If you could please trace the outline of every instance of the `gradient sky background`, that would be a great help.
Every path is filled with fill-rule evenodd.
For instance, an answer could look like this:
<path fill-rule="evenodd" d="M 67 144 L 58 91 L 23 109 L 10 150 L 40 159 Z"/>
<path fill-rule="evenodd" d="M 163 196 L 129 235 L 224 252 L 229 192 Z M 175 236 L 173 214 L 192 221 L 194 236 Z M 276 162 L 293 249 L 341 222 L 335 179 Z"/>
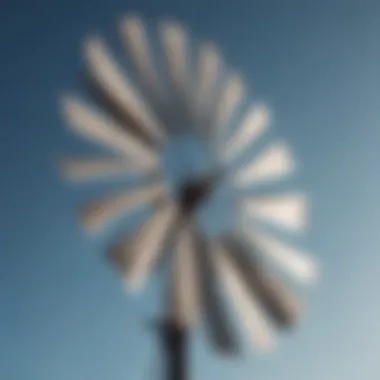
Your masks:
<path fill-rule="evenodd" d="M 111 380 L 156 378 L 151 363 L 156 348 L 153 336 L 144 323 L 155 314 L 159 292 L 156 281 L 152 281 L 140 297 L 126 297 L 114 272 L 103 260 L 103 250 L 112 237 L 110 232 L 91 240 L 83 234 L 75 217 L 74 204 L 108 187 L 64 185 L 58 177 L 54 160 L 59 153 L 79 150 L 86 145 L 67 134 L 57 108 L 57 98 L 61 91 L 77 88 L 80 68 L 80 38 L 90 31 L 96 31 L 116 41 L 115 23 L 120 12 L 139 10 L 152 22 L 159 16 L 174 16 L 189 25 L 199 38 L 210 38 L 219 44 L 229 62 L 245 74 L 252 94 L 269 102 L 274 111 L 277 133 L 288 140 L 303 166 L 297 181 L 310 190 L 313 200 L 312 229 L 304 242 L 323 264 L 323 280 L 319 288 L 311 294 L 308 314 L 298 330 L 283 340 L 276 354 L 264 359 L 248 355 L 227 362 L 212 353 L 201 334 L 196 335 L 192 359 L 194 380 L 229 379 L 375 380 L 380 378 L 380 297 L 380 174 L 380 2 L 374 0 L 310 1 L 198 0 L 183 2 L 171 0 L 108 1 L 7 0 L 0 5 L 0 263 L 0 378 L 10 380 Z"/>

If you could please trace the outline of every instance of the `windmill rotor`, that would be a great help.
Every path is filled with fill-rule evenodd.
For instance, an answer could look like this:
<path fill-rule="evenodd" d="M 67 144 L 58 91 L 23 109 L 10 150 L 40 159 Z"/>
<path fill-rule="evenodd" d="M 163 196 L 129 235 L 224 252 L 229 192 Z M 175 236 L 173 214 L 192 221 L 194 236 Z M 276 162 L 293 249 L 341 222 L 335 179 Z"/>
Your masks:
<path fill-rule="evenodd" d="M 190 48 L 190 34 L 184 26 L 174 21 L 161 21 L 156 28 L 162 59 L 166 66 L 167 78 L 157 69 L 155 56 L 146 24 L 142 18 L 135 15 L 125 15 L 119 25 L 122 42 L 135 70 L 135 75 L 130 75 L 115 58 L 105 40 L 98 37 L 86 38 L 83 48 L 86 77 L 90 84 L 87 100 L 70 95 L 64 96 L 61 103 L 62 111 L 70 130 L 79 136 L 108 150 L 109 155 L 91 156 L 69 156 L 62 161 L 62 174 L 70 181 L 93 181 L 134 173 L 142 174 L 148 181 L 132 189 L 124 189 L 89 202 L 81 207 L 82 222 L 86 230 L 96 233 L 115 219 L 141 206 L 149 206 L 152 214 L 134 233 L 128 232 L 108 251 L 108 257 L 118 270 L 129 291 L 138 291 L 148 279 L 151 272 L 162 267 L 160 262 L 170 266 L 165 321 L 166 348 L 179 349 L 173 361 L 183 363 L 184 342 L 190 330 L 204 320 L 211 340 L 218 351 L 229 354 L 239 352 L 241 345 L 234 315 L 250 335 L 254 346 L 263 352 L 272 351 L 276 346 L 276 331 L 294 326 L 300 319 L 304 304 L 271 269 L 271 265 L 302 284 L 309 284 L 317 279 L 318 269 L 313 260 L 275 236 L 277 229 L 296 237 L 308 228 L 307 197 L 302 191 L 251 196 L 238 194 L 252 185 L 265 184 L 269 186 L 292 178 L 297 168 L 296 162 L 288 145 L 282 140 L 272 142 L 248 163 L 234 171 L 230 169 L 238 156 L 252 145 L 269 129 L 271 116 L 267 106 L 258 102 L 250 106 L 236 124 L 233 134 L 223 141 L 224 132 L 232 127 L 232 120 L 246 97 L 246 91 L 241 74 L 227 69 L 216 46 L 208 42 L 199 43 L 192 59 Z M 189 131 L 201 139 L 214 156 L 216 165 L 197 176 L 184 181 L 172 191 L 168 187 L 161 157 L 162 151 L 178 127 L 191 126 Z M 203 231 L 196 215 L 221 184 L 229 186 L 239 199 L 236 213 L 238 222 L 233 231 L 214 238 Z M 183 378 L 183 368 L 176 363 L 170 379 Z M 268 233 L 265 224 L 273 227 Z"/>

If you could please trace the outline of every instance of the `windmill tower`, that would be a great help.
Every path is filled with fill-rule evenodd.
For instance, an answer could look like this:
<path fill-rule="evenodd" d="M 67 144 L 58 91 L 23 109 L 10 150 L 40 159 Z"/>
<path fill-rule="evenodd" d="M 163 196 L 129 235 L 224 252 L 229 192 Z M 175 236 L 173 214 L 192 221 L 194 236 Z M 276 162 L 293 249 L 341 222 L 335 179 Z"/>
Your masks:
<path fill-rule="evenodd" d="M 84 43 L 84 58 L 91 102 L 69 94 L 62 98 L 62 109 L 68 125 L 73 132 L 109 149 L 110 155 L 98 157 L 71 157 L 63 160 L 63 173 L 68 180 L 85 181 L 138 172 L 147 179 L 141 186 L 93 200 L 82 208 L 82 221 L 86 229 L 95 232 L 105 227 L 111 220 L 142 205 L 147 205 L 152 209 L 151 217 L 134 233 L 129 232 L 109 250 L 108 258 L 114 263 L 130 291 L 141 289 L 152 270 L 168 264 L 170 273 L 165 300 L 165 317 L 159 327 L 167 364 L 167 378 L 171 380 L 188 379 L 187 352 L 188 335 L 200 318 L 205 318 L 213 345 L 224 353 L 237 352 L 239 344 L 233 323 L 225 309 L 228 300 L 247 330 L 255 346 L 263 351 L 271 351 L 276 344 L 275 330 L 293 326 L 300 318 L 302 302 L 281 279 L 283 275 L 305 284 L 313 282 L 317 275 L 316 266 L 310 258 L 267 232 L 262 226 L 267 225 L 293 233 L 301 233 L 307 224 L 305 195 L 299 191 L 253 196 L 239 196 L 239 191 L 253 184 L 272 184 L 291 177 L 295 169 L 294 160 L 286 143 L 276 141 L 267 146 L 250 162 L 235 171 L 229 169 L 237 157 L 267 131 L 270 115 L 266 106 L 255 104 L 246 110 L 230 137 L 223 141 L 222 134 L 230 125 L 245 95 L 244 85 L 240 76 L 226 68 L 216 47 L 210 43 L 199 43 L 190 55 L 190 35 L 182 25 L 171 21 L 161 21 L 156 29 L 166 69 L 167 81 L 158 70 L 147 30 L 141 18 L 127 15 L 120 22 L 121 37 L 136 74 L 130 76 L 113 56 L 106 43 L 99 37 L 87 38 Z M 173 134 L 182 132 L 175 127 L 191 125 L 193 133 L 199 136 L 212 153 L 215 166 L 197 176 L 185 180 L 173 190 L 169 191 L 159 154 Z M 197 212 L 220 185 L 227 182 L 236 191 L 238 223 L 228 236 L 210 237 L 199 227 Z"/>

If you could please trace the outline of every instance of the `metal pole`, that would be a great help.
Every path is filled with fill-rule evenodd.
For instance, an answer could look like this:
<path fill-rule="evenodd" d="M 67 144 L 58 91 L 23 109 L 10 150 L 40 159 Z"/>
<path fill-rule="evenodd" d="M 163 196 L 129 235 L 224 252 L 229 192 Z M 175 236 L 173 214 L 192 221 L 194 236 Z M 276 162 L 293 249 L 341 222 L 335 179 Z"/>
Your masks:
<path fill-rule="evenodd" d="M 189 380 L 188 357 L 188 338 L 189 332 L 182 322 L 176 318 L 175 313 L 168 312 L 170 316 L 165 319 L 160 328 L 160 332 L 164 356 L 164 362 L 166 374 L 165 380 Z M 182 218 L 187 223 L 191 223 L 193 212 L 196 208 L 210 193 L 215 181 L 215 175 L 203 178 L 194 182 L 184 183 L 180 190 L 180 203 L 182 207 Z M 172 299 L 169 295 L 169 310 L 172 310 Z M 171 296 L 171 290 L 167 293 Z"/>
<path fill-rule="evenodd" d="M 188 355 L 188 331 L 174 322 L 174 321 L 169 320 L 164 322 L 161 328 L 161 338 L 164 351 L 164 359 L 165 371 L 164 380 L 189 380 L 188 367 L 187 363 Z"/>

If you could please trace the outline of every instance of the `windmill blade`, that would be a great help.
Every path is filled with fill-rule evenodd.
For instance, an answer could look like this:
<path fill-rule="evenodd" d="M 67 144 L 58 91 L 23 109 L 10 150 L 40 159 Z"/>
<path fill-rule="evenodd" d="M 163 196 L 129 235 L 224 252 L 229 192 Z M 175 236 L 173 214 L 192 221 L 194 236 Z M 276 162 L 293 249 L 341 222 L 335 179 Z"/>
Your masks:
<path fill-rule="evenodd" d="M 152 217 L 145 222 L 133 240 L 130 247 L 130 251 L 132 263 L 125 278 L 126 283 L 129 289 L 135 291 L 141 289 L 147 276 L 150 272 L 158 257 L 165 247 L 167 239 L 175 226 L 175 223 L 178 217 L 178 208 L 174 203 L 168 202 L 163 207 L 156 211 Z"/>
<path fill-rule="evenodd" d="M 107 254 L 108 258 L 111 262 L 122 275 L 125 280 L 134 267 L 136 259 L 132 254 L 131 249 L 135 237 L 130 234 L 128 234 L 121 239 L 117 244 L 111 247 Z M 168 259 L 172 259 L 173 248 L 177 242 L 176 238 L 181 230 L 183 225 L 182 220 L 178 219 L 165 240 L 165 251 L 157 257 L 157 259 L 153 265 L 155 270 L 160 271 Z M 139 256 L 137 252 L 135 256 Z"/>
<path fill-rule="evenodd" d="M 193 326 L 197 322 L 199 314 L 199 303 L 198 274 L 196 269 L 195 246 L 193 232 L 190 224 L 183 228 L 179 234 L 175 251 L 173 270 L 173 282 L 172 286 L 173 300 L 173 315 L 178 324 L 186 328 Z"/>
<path fill-rule="evenodd" d="M 251 231 L 246 224 L 240 232 L 245 239 L 262 253 L 267 258 L 278 266 L 282 270 L 292 277 L 304 283 L 310 284 L 315 283 L 318 277 L 318 269 L 316 265 L 310 257 L 308 253 L 301 252 L 290 246 L 257 229 Z"/>
<path fill-rule="evenodd" d="M 220 97 L 218 102 L 216 106 L 215 115 L 213 116 L 212 127 L 215 135 L 211 137 L 218 138 L 220 133 L 225 129 L 233 114 L 243 99 L 244 95 L 244 86 L 241 78 L 238 74 L 234 74 L 229 76 L 224 80 L 222 88 L 220 93 Z"/>
<path fill-rule="evenodd" d="M 203 43 L 200 47 L 199 52 L 197 72 L 197 77 L 194 100 L 195 104 L 195 112 L 197 121 L 202 120 L 206 117 L 206 111 L 210 108 L 211 102 L 216 94 L 215 89 L 218 75 L 221 69 L 221 61 L 219 53 L 214 45 L 210 43 Z"/>
<path fill-rule="evenodd" d="M 92 76 L 103 90 L 110 97 L 121 107 L 126 110 L 131 117 L 137 122 L 145 134 L 153 138 L 158 142 L 162 142 L 164 138 L 163 130 L 159 122 L 156 117 L 145 103 L 125 74 L 121 70 L 113 58 L 108 51 L 106 45 L 98 38 L 93 38 L 86 41 L 84 49 L 85 58 L 90 72 Z"/>
<path fill-rule="evenodd" d="M 178 23 L 168 21 L 160 23 L 159 31 L 163 46 L 166 61 L 168 65 L 169 73 L 171 79 L 177 90 L 181 94 L 186 95 L 186 92 L 189 78 L 188 69 L 188 36 L 184 28 Z"/>
<path fill-rule="evenodd" d="M 288 148 L 284 143 L 274 143 L 256 158 L 236 172 L 234 179 L 235 183 L 239 186 L 242 186 L 261 182 L 281 180 L 287 176 L 291 175 L 295 168 L 295 164 Z"/>
<path fill-rule="evenodd" d="M 120 241 L 110 249 L 107 252 L 107 258 L 110 262 L 115 268 L 123 277 L 127 276 L 128 271 L 129 271 L 133 261 L 131 255 L 129 251 L 131 246 L 132 239 L 132 235 L 127 235 Z"/>
<path fill-rule="evenodd" d="M 282 228 L 292 232 L 300 232 L 306 229 L 307 223 L 307 199 L 305 195 L 301 193 L 295 192 L 278 195 L 266 196 L 259 196 L 247 198 L 241 201 L 240 208 L 241 212 L 246 216 L 253 218 L 262 222 L 268 223 L 274 226 Z"/>
<path fill-rule="evenodd" d="M 230 161 L 250 145 L 262 134 L 263 134 L 268 127 L 270 117 L 268 108 L 262 104 L 258 106 L 252 106 L 246 115 L 242 123 L 227 142 L 223 154 L 223 159 L 226 161 Z"/>
<path fill-rule="evenodd" d="M 146 203 L 153 203 L 163 199 L 167 196 L 167 191 L 163 183 L 157 183 L 159 184 L 149 185 L 144 188 L 140 188 L 124 191 L 120 193 L 109 196 L 99 200 L 96 200 L 86 204 L 82 212 L 82 220 L 86 229 L 90 231 L 97 231 L 102 228 L 113 219 L 132 210 L 133 209 Z"/>
<path fill-rule="evenodd" d="M 153 61 L 152 53 L 149 45 L 146 28 L 141 18 L 128 15 L 123 18 L 120 25 L 121 34 L 126 47 L 141 78 L 148 89 L 153 92 L 155 96 L 158 96 L 161 92 L 159 81 L 155 68 L 152 63 Z"/>
<path fill-rule="evenodd" d="M 223 298 L 219 290 L 217 282 L 217 276 L 216 269 L 212 260 L 211 253 L 205 239 L 199 232 L 196 236 L 196 254 L 197 268 L 200 278 L 200 298 L 202 310 L 210 340 L 216 349 L 224 354 L 236 354 L 239 350 L 239 344 L 237 340 L 237 335 Z"/>
<path fill-rule="evenodd" d="M 66 179 L 73 181 L 84 181 L 102 178 L 107 178 L 113 176 L 135 173 L 142 171 L 148 173 L 152 173 L 159 169 L 156 164 L 141 165 L 141 162 L 132 162 L 124 157 L 70 157 L 64 159 L 61 164 L 63 174 Z"/>
<path fill-rule="evenodd" d="M 224 286 L 242 322 L 250 333 L 254 344 L 262 350 L 267 352 L 275 348 L 275 338 L 274 333 L 266 318 L 264 313 L 260 306 L 259 302 L 249 291 L 249 290 L 242 280 L 237 269 L 229 259 L 223 248 L 218 244 L 214 242 L 212 252 L 213 260 L 218 269 L 220 281 Z"/>
<path fill-rule="evenodd" d="M 112 120 L 89 106 L 81 100 L 69 96 L 62 99 L 63 109 L 67 120 L 73 131 L 89 139 L 102 144 L 111 149 L 128 157 L 137 161 L 143 165 L 153 165 L 157 164 L 157 156 L 154 151 L 148 148 L 132 135 L 125 131 L 122 127 Z"/>
<path fill-rule="evenodd" d="M 242 243 L 235 238 L 225 238 L 222 242 L 225 252 L 229 257 L 229 259 L 237 269 L 242 279 L 247 285 L 252 293 L 260 302 L 271 319 L 276 323 L 278 327 L 288 327 L 294 325 L 298 320 L 301 313 L 301 304 L 298 298 L 280 281 L 254 257 L 250 253 Z"/>

